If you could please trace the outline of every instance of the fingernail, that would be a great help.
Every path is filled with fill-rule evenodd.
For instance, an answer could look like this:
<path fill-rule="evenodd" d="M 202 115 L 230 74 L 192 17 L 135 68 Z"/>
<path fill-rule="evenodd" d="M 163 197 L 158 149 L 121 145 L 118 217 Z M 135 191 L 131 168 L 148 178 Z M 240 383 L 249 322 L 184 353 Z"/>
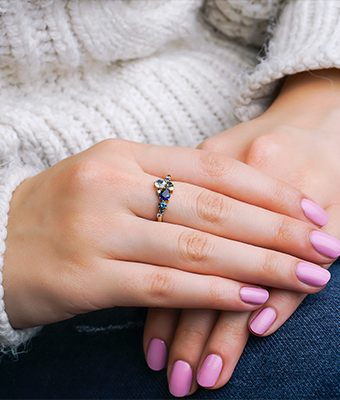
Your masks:
<path fill-rule="evenodd" d="M 242 287 L 240 291 L 240 297 L 241 297 L 243 301 L 256 304 L 263 304 L 268 300 L 269 296 L 269 292 L 266 290 L 261 288 L 247 287 Z"/>
<path fill-rule="evenodd" d="M 317 286 L 322 286 L 326 285 L 329 280 L 331 276 L 328 270 L 318 266 L 301 262 L 297 266 L 296 272 L 297 276 L 301 281 L 305 283 L 310 284 Z"/>
<path fill-rule="evenodd" d="M 191 387 L 192 375 L 192 371 L 190 365 L 186 362 L 179 360 L 174 363 L 171 375 L 169 385 L 169 389 L 171 394 L 176 397 L 181 397 L 186 396 L 189 392 Z"/>
<path fill-rule="evenodd" d="M 261 335 L 265 333 L 275 320 L 276 318 L 276 313 L 274 309 L 270 308 L 265 308 L 260 312 L 250 325 L 250 329 L 255 333 L 259 335 Z"/>
<path fill-rule="evenodd" d="M 147 354 L 147 358 L 146 360 L 148 365 L 151 369 L 155 371 L 159 371 L 163 369 L 165 365 L 167 356 L 167 349 L 164 341 L 160 340 L 161 339 L 154 338 L 150 342 Z"/>
<path fill-rule="evenodd" d="M 312 244 L 316 249 L 317 250 L 325 255 L 330 257 L 333 258 L 337 258 L 340 254 L 340 241 L 337 239 L 333 237 L 322 232 L 314 231 L 313 231 L 310 236 L 310 240 Z"/>
<path fill-rule="evenodd" d="M 214 386 L 219 376 L 222 369 L 223 363 L 222 358 L 217 355 L 211 353 L 205 360 L 197 376 L 197 381 L 200 386 L 205 387 L 210 387 Z"/>
<path fill-rule="evenodd" d="M 327 214 L 325 210 L 324 210 L 319 206 L 313 202 L 307 199 L 303 199 L 301 203 L 301 205 L 305 215 L 311 220 L 320 226 L 323 226 L 327 224 L 329 219 Z"/>

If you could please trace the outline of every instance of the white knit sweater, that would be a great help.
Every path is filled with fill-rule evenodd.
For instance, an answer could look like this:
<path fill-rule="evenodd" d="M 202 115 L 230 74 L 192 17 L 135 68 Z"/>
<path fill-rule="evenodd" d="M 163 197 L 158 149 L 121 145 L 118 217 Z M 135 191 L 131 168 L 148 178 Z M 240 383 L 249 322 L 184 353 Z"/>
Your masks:
<path fill-rule="evenodd" d="M 24 180 L 65 158 L 87 148 L 105 138 L 116 137 L 148 143 L 194 147 L 207 137 L 218 133 L 242 121 L 258 116 L 266 109 L 272 100 L 278 80 L 285 75 L 309 69 L 340 67 L 340 0 L 207 0 L 204 4 L 199 0 L 0 0 L 0 276 L 2 269 L 9 205 L 13 191 Z M 15 330 L 9 324 L 3 300 L 3 289 L 1 285 L 0 294 L 0 349 L 14 348 L 34 335 L 38 328 Z M 266 56 L 259 62 L 257 56 L 260 47 L 266 48 Z"/>

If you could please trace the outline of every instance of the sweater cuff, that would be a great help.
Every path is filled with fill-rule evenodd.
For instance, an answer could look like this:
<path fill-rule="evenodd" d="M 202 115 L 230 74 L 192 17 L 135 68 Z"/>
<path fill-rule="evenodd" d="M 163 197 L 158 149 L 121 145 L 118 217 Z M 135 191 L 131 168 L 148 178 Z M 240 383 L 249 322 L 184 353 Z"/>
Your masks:
<path fill-rule="evenodd" d="M 240 97 L 236 103 L 234 112 L 239 121 L 246 121 L 260 116 L 270 105 L 274 99 L 280 84 L 280 79 L 286 76 L 309 70 L 340 68 L 340 2 L 336 0 L 292 0 L 287 3 L 281 14 L 278 22 L 273 31 L 273 36 L 269 43 L 266 58 L 262 60 L 252 73 L 246 77 Z"/>
<path fill-rule="evenodd" d="M 10 202 L 14 191 L 24 180 L 37 174 L 39 171 L 32 167 L 12 167 L 12 166 L 0 172 L 0 353 L 10 352 L 15 353 L 18 346 L 24 343 L 35 335 L 41 328 L 41 327 L 22 329 L 13 329 L 9 322 L 7 314 L 5 310 L 4 298 L 4 289 L 2 285 L 3 278 L 2 273 L 4 260 L 5 246 L 5 241 L 7 234 L 8 213 L 10 208 Z"/>

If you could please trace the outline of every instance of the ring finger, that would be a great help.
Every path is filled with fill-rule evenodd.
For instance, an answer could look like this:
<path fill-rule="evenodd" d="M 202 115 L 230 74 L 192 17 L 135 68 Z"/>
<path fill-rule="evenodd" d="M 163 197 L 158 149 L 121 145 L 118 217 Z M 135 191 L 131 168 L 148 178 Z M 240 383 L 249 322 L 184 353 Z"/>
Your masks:
<path fill-rule="evenodd" d="M 138 182 L 130 184 L 133 188 L 139 184 L 139 195 L 131 197 L 128 206 L 134 214 L 145 219 L 156 220 L 156 212 L 163 212 L 160 208 L 165 207 L 163 221 L 188 227 L 230 239 L 291 254 L 306 260 L 318 263 L 329 262 L 331 257 L 336 258 L 340 253 L 340 242 L 333 238 L 330 238 L 311 224 L 249 204 L 209 190 L 181 182 L 175 183 L 176 187 L 172 194 L 167 191 L 168 200 L 157 199 L 153 185 L 153 177 L 138 177 Z M 320 246 L 320 240 L 327 242 L 329 247 Z"/>

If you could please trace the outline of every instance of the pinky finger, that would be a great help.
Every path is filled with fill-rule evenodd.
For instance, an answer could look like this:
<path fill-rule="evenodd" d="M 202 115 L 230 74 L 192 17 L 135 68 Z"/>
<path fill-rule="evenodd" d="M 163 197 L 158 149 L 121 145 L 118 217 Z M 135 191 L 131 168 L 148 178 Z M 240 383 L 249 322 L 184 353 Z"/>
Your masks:
<path fill-rule="evenodd" d="M 95 268 L 90 277 L 91 290 L 86 293 L 87 300 L 99 309 L 117 306 L 133 306 L 171 308 L 205 308 L 221 310 L 244 311 L 253 311 L 261 306 L 268 299 L 268 292 L 261 288 L 224 278 L 213 276 L 201 275 L 166 267 L 160 267 L 152 265 L 111 260 L 103 260 L 99 268 Z"/>

